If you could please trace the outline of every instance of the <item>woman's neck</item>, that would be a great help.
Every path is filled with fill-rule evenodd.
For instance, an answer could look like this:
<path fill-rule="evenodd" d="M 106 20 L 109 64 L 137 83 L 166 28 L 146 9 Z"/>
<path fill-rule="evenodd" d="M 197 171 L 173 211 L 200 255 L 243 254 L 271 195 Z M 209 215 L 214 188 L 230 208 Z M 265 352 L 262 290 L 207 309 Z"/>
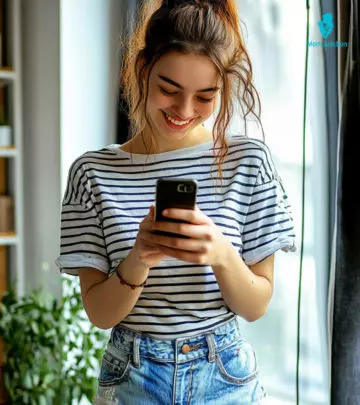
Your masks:
<path fill-rule="evenodd" d="M 163 142 L 162 143 L 163 139 L 158 140 L 157 145 L 152 145 L 151 139 L 148 138 L 141 133 L 136 136 L 132 139 L 121 145 L 120 149 L 124 151 L 136 154 L 151 154 L 167 152 L 173 150 L 194 146 L 208 142 L 213 139 L 211 131 L 204 128 L 202 128 L 196 136 L 190 135 L 187 136 L 183 139 L 177 142 Z"/>

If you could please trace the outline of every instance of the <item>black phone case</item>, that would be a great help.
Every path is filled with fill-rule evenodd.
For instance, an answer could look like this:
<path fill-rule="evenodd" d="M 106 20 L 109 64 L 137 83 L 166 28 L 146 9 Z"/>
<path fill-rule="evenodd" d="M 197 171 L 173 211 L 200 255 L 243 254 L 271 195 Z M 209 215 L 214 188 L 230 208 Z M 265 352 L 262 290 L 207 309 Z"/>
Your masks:
<path fill-rule="evenodd" d="M 172 208 L 195 209 L 197 190 L 197 181 L 192 179 L 172 178 L 170 179 L 161 179 L 157 180 L 156 187 L 155 221 L 178 222 L 182 222 L 182 221 L 162 216 L 162 211 L 167 208 Z M 153 233 L 169 236 L 174 236 L 182 238 L 188 238 L 187 236 L 161 231 L 153 231 Z"/>

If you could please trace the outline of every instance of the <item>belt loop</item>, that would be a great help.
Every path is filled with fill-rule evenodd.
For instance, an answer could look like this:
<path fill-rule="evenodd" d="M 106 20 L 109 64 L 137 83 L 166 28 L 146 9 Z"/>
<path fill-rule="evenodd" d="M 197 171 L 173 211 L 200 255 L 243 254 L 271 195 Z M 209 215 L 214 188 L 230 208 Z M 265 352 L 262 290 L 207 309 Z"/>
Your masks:
<path fill-rule="evenodd" d="M 109 339 L 107 343 L 107 347 L 111 346 L 109 345 L 114 345 L 114 343 L 116 331 L 115 327 L 113 328 L 112 328 Z"/>
<path fill-rule="evenodd" d="M 140 357 L 139 348 L 140 344 L 141 334 L 137 333 L 136 333 L 134 337 L 133 344 L 133 363 L 136 368 L 140 368 Z"/>
<path fill-rule="evenodd" d="M 115 332 L 115 328 L 116 327 L 112 328 L 108 342 L 109 344 L 109 342 L 113 342 L 113 336 Z"/>
<path fill-rule="evenodd" d="M 210 363 L 215 361 L 216 347 L 214 337 L 212 333 L 206 333 L 206 338 L 209 350 L 208 359 L 208 360 Z"/>

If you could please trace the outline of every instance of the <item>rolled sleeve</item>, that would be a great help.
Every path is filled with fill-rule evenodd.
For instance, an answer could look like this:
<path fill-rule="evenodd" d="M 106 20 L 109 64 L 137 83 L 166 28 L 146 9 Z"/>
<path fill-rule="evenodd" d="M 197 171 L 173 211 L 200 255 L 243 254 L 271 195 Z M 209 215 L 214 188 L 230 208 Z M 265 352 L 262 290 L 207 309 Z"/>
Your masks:
<path fill-rule="evenodd" d="M 268 149 L 264 147 L 264 158 L 255 183 L 242 233 L 243 243 L 242 255 L 245 263 L 249 265 L 255 264 L 270 256 L 279 250 L 287 252 L 295 252 L 296 248 L 294 226 L 290 204 L 282 182 L 276 171 L 272 158 Z"/>
<path fill-rule="evenodd" d="M 81 268 L 88 267 L 93 267 L 107 274 L 109 271 L 109 264 L 103 232 L 89 183 L 86 174 L 84 165 L 79 158 L 73 165 L 69 172 L 67 186 L 62 203 L 61 218 L 61 235 L 60 254 L 55 262 L 62 273 L 66 273 L 72 275 L 78 275 Z"/>

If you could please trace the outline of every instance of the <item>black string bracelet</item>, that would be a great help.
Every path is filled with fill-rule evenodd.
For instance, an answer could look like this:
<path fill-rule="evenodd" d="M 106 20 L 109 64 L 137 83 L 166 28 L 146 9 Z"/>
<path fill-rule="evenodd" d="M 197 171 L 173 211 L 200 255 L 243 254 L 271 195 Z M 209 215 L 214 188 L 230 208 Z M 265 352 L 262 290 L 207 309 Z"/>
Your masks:
<path fill-rule="evenodd" d="M 131 289 L 139 288 L 145 286 L 146 284 L 147 278 L 142 284 L 138 285 L 134 285 L 127 282 L 122 278 L 118 271 L 118 269 L 117 268 L 115 272 L 120 281 L 120 282 L 122 285 L 126 285 L 130 287 L 131 287 Z"/>

